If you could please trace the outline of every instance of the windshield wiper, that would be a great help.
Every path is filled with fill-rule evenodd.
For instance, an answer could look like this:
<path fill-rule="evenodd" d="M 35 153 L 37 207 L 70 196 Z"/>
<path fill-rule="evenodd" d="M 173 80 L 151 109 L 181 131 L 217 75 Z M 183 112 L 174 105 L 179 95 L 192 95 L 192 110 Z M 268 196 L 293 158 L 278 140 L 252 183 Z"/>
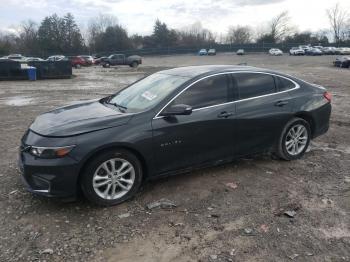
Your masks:
<path fill-rule="evenodd" d="M 124 106 L 119 104 L 110 102 L 111 101 L 106 101 L 106 103 L 114 106 L 118 108 L 120 112 L 121 111 L 123 113 L 125 113 L 127 109 L 128 108 Z"/>

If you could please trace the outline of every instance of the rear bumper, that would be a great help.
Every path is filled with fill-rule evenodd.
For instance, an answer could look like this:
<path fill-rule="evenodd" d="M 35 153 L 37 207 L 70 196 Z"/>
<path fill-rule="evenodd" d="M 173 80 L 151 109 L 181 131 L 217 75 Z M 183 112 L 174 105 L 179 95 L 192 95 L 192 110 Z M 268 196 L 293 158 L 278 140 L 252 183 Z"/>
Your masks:
<path fill-rule="evenodd" d="M 312 138 L 315 138 L 327 132 L 329 128 L 330 122 L 331 109 L 331 105 L 330 103 L 326 103 L 326 104 L 315 110 L 311 111 L 312 118 L 314 121 L 313 131 Z"/>

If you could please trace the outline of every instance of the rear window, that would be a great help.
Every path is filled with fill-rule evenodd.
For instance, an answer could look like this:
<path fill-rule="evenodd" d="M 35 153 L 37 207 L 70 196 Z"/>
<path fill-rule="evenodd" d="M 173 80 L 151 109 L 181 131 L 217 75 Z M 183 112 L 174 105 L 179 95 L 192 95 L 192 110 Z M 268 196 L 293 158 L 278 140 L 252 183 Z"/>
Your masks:
<path fill-rule="evenodd" d="M 274 78 L 272 75 L 257 73 L 238 73 L 233 75 L 236 80 L 238 89 L 239 97 L 240 99 L 244 99 L 275 93 L 276 91 L 275 83 Z"/>
<path fill-rule="evenodd" d="M 278 88 L 279 91 L 283 91 L 290 90 L 290 89 L 295 88 L 295 84 L 291 81 L 285 78 L 280 77 L 276 77 L 276 80 Z"/>

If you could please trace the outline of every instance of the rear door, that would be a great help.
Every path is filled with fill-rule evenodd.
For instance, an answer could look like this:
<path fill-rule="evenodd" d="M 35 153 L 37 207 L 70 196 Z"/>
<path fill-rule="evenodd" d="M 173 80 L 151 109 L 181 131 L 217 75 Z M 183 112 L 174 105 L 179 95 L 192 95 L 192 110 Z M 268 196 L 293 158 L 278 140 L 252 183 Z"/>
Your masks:
<path fill-rule="evenodd" d="M 292 102 L 287 90 L 279 90 L 279 78 L 271 74 L 263 73 L 248 72 L 246 73 L 236 73 L 232 74 L 233 80 L 238 93 L 238 99 L 236 103 L 236 121 L 237 125 L 236 142 L 237 155 L 244 155 L 262 151 L 272 147 L 279 137 L 284 126 L 292 115 Z"/>
<path fill-rule="evenodd" d="M 226 73 L 208 77 L 197 82 L 188 88 L 175 98 L 169 105 L 182 104 L 190 105 L 193 109 L 192 114 L 167 118 L 163 117 L 155 117 L 152 122 L 154 139 L 153 141 L 156 164 L 158 173 L 162 173 L 188 167 L 223 158 L 234 155 L 234 145 L 233 141 L 235 105 L 232 102 L 231 79 Z"/>

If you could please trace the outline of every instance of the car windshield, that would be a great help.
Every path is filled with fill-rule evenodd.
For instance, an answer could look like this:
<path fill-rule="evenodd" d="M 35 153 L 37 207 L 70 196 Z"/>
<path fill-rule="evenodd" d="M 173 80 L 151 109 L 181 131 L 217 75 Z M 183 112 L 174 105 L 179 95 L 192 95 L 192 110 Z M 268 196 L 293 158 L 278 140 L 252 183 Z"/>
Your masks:
<path fill-rule="evenodd" d="M 119 108 L 123 112 L 139 112 L 144 111 L 155 106 L 162 100 L 178 87 L 185 82 L 189 80 L 189 78 L 180 76 L 163 74 L 161 73 L 156 73 L 139 81 L 124 89 L 119 92 L 108 101 L 109 104 L 112 104 Z"/>

